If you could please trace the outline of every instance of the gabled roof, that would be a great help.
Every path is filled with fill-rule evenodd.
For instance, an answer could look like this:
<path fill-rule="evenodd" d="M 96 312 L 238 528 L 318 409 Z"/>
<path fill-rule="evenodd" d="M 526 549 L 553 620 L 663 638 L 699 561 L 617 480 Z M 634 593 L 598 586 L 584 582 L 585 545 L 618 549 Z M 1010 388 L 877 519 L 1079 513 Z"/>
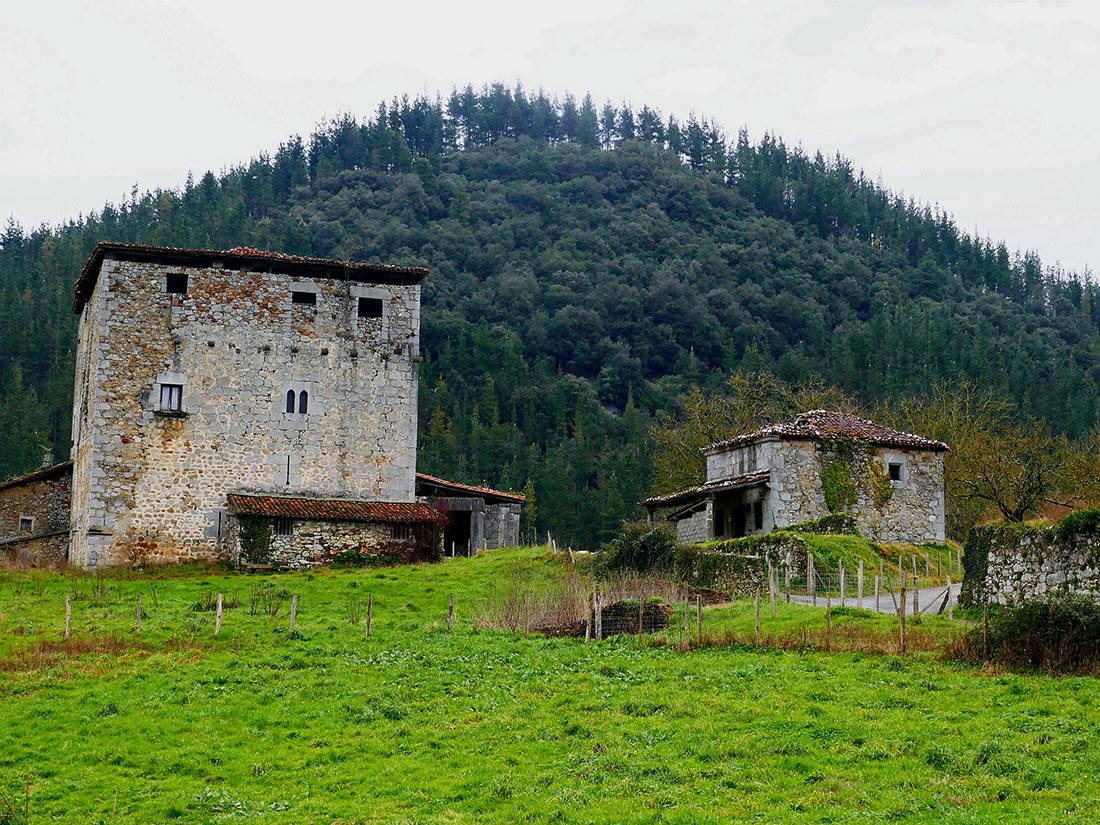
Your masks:
<path fill-rule="evenodd" d="M 421 492 L 421 487 L 430 487 L 435 488 L 444 493 L 456 493 L 458 498 L 464 494 L 489 499 L 498 499 L 504 501 L 518 503 L 523 503 L 527 500 L 524 495 L 520 494 L 500 491 L 485 487 L 463 484 L 446 480 L 421 473 L 416 473 L 416 482 L 419 494 L 425 494 Z"/>
<path fill-rule="evenodd" d="M 310 520 L 355 521 L 379 523 L 442 523 L 446 517 L 427 504 L 382 502 L 347 499 L 327 499 L 243 493 L 229 493 L 227 497 L 230 510 L 237 515 L 243 515 Z"/>
<path fill-rule="evenodd" d="M 662 507 L 668 507 L 698 499 L 704 498 L 708 495 L 740 489 L 766 485 L 770 477 L 770 472 L 766 471 L 733 478 L 710 482 L 664 495 L 648 498 L 640 503 L 649 510 Z"/>
<path fill-rule="evenodd" d="M 103 260 L 108 256 L 127 261 L 140 261 L 182 266 L 208 267 L 217 262 L 230 269 L 245 267 L 259 271 L 319 278 L 338 278 L 361 282 L 406 285 L 418 283 L 429 274 L 426 268 L 385 265 L 333 260 L 275 253 L 242 246 L 227 250 L 186 249 L 102 242 L 97 245 L 84 265 L 75 286 L 73 310 L 77 314 L 81 313 L 86 302 L 93 292 Z"/>
<path fill-rule="evenodd" d="M 69 460 L 58 464 L 40 469 L 24 475 L 6 480 L 0 482 L 0 491 L 25 484 L 57 478 L 72 474 L 73 462 Z"/>
<path fill-rule="evenodd" d="M 847 439 L 867 442 L 874 445 L 935 451 L 948 451 L 948 446 L 942 442 L 889 428 L 844 412 L 821 410 L 811 410 L 800 414 L 789 421 L 768 425 L 757 430 L 709 445 L 701 450 L 707 455 L 766 439 L 809 440 Z"/>

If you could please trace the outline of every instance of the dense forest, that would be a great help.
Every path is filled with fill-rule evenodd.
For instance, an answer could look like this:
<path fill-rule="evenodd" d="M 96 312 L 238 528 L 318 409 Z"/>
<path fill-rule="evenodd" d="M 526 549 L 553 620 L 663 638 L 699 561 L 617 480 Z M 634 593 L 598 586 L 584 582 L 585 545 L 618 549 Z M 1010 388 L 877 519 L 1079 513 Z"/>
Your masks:
<path fill-rule="evenodd" d="M 678 415 L 691 389 L 722 394 L 735 370 L 765 371 L 790 384 L 820 379 L 869 404 L 919 398 L 934 385 L 963 379 L 1009 400 L 1021 416 L 1043 419 L 1055 432 L 1082 439 L 1100 422 L 1100 288 L 1086 276 L 1052 270 L 1037 258 L 961 232 L 947 213 L 913 202 L 869 180 L 847 158 L 809 155 L 769 134 L 755 144 L 695 115 L 682 122 L 654 111 L 537 94 L 497 84 L 437 98 L 395 99 L 368 118 L 343 116 L 232 169 L 188 179 L 178 191 L 133 192 L 125 202 L 59 226 L 26 230 L 11 219 L 0 235 L 0 478 L 35 468 L 49 450 L 57 460 L 67 457 L 76 317 L 71 313 L 72 284 L 91 248 L 100 240 L 215 249 L 244 245 L 297 254 L 430 267 L 423 294 L 420 470 L 450 478 L 529 492 L 534 526 L 582 546 L 593 546 L 615 532 L 652 486 L 652 424 Z"/>

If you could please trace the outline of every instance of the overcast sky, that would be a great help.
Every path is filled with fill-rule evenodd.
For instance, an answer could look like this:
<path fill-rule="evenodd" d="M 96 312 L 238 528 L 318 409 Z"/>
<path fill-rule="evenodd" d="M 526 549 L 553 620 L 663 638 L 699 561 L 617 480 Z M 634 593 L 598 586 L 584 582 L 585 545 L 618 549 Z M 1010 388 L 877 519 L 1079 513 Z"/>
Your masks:
<path fill-rule="evenodd" d="M 369 116 L 381 99 L 499 81 L 545 91 L 655 107 L 684 119 L 692 111 L 720 123 L 731 137 L 743 126 L 754 139 L 768 130 L 809 152 L 841 153 L 891 189 L 947 209 L 964 230 L 1006 242 L 1010 250 L 1037 250 L 1045 263 L 1100 272 L 1100 2 L 817 2 L 657 0 L 551 0 L 547 2 L 279 2 L 115 0 L 111 1 L 26 0 L 8 5 L 0 21 L 0 223 L 10 215 L 27 228 L 62 221 L 121 200 L 132 188 L 179 188 L 188 174 L 221 169 L 275 148 L 292 133 L 307 135 L 323 119 L 347 112 Z"/>

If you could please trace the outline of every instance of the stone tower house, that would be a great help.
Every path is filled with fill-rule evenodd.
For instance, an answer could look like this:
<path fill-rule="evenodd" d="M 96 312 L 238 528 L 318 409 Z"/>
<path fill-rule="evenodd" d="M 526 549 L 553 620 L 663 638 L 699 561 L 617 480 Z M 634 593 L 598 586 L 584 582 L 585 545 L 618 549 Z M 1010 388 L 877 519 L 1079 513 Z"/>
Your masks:
<path fill-rule="evenodd" d="M 87 569 L 146 561 L 180 561 L 227 557 L 229 493 L 414 503 L 420 284 L 428 270 L 332 261 L 272 254 L 242 247 L 227 251 L 187 250 L 104 243 L 97 246 L 77 281 L 74 310 L 80 317 L 73 423 L 73 465 L 70 564 Z"/>

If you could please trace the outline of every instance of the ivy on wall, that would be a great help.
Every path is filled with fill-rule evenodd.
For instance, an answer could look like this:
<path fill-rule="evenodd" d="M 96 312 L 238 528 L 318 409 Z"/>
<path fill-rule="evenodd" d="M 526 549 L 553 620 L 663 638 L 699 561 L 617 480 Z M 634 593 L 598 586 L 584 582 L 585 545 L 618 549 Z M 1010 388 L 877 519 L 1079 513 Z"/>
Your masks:
<path fill-rule="evenodd" d="M 271 541 L 273 530 L 273 521 L 268 518 L 252 516 L 239 516 L 238 521 L 238 535 L 242 560 L 251 564 L 263 564 L 270 563 L 271 557 Z"/>

